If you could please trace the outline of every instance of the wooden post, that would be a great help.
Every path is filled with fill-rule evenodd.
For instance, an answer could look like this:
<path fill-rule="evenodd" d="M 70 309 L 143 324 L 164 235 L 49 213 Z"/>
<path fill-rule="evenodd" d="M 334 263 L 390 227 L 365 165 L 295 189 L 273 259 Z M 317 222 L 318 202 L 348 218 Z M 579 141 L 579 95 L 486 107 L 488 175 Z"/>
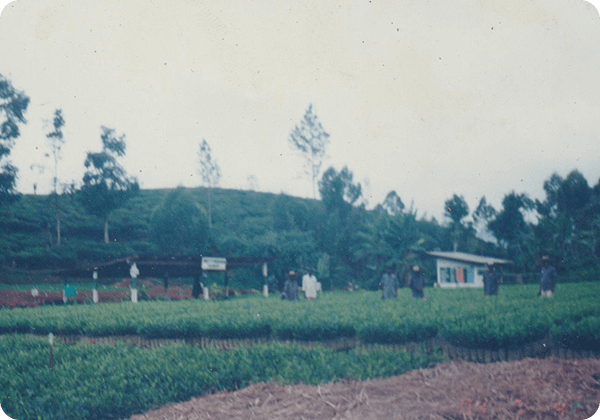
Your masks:
<path fill-rule="evenodd" d="M 228 276 L 228 272 L 226 269 L 224 272 L 224 277 L 225 293 L 225 297 L 228 298 L 229 296 L 229 291 Z"/>

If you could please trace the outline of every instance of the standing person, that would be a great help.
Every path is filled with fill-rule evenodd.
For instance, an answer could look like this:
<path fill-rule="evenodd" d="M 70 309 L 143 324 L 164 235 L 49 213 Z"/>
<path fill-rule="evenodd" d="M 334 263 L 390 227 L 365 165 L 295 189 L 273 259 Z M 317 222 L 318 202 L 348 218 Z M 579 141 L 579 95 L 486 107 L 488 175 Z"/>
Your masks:
<path fill-rule="evenodd" d="M 193 278 L 192 297 L 197 299 L 202 293 L 203 295 L 203 289 L 200 282 L 200 274 L 195 274 Z"/>
<path fill-rule="evenodd" d="M 498 274 L 494 271 L 494 267 L 493 263 L 488 263 L 487 266 L 488 270 L 483 274 L 484 294 L 486 296 L 494 296 L 498 294 L 499 281 L 500 279 Z"/>
<path fill-rule="evenodd" d="M 392 271 L 390 267 L 388 267 L 385 272 L 382 276 L 380 284 L 382 289 L 382 300 L 395 298 L 397 295 L 397 290 L 399 286 L 399 282 L 396 275 Z"/>
<path fill-rule="evenodd" d="M 298 285 L 296 281 L 296 274 L 294 271 L 290 271 L 284 285 L 284 295 L 286 300 L 298 300 Z"/>
<path fill-rule="evenodd" d="M 318 283 L 316 278 L 313 274 L 313 270 L 309 268 L 305 274 L 302 279 L 302 290 L 304 291 L 306 299 L 312 300 L 317 298 L 318 288 Z"/>
<path fill-rule="evenodd" d="M 166 293 L 169 283 L 169 276 L 168 272 L 165 272 L 163 279 L 163 285 L 165 294 Z"/>
<path fill-rule="evenodd" d="M 410 287 L 412 291 L 412 297 L 416 299 L 424 299 L 424 293 L 423 291 L 425 283 L 425 279 L 418 265 L 413 266 L 412 273 L 410 279 Z"/>
<path fill-rule="evenodd" d="M 542 257 L 542 266 L 540 274 L 540 290 L 539 294 L 543 297 L 549 298 L 553 296 L 554 291 L 556 282 L 557 274 L 555 268 L 551 264 L 550 257 L 546 255 Z"/>

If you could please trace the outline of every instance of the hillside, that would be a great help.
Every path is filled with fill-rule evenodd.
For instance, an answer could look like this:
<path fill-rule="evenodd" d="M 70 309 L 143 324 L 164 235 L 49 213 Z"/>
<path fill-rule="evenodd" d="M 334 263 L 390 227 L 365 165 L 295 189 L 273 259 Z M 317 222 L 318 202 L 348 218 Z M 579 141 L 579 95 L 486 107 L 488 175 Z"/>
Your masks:
<path fill-rule="evenodd" d="M 433 260 L 424 257 L 424 252 L 432 249 L 449 250 L 456 239 L 447 227 L 441 226 L 434 220 L 417 220 L 416 211 L 402 211 L 392 216 L 380 206 L 368 211 L 363 205 L 353 205 L 345 201 L 341 194 L 338 200 L 320 201 L 277 194 L 216 188 L 212 190 L 210 206 L 206 188 L 178 188 L 174 189 L 142 190 L 122 207 L 112 213 L 109 219 L 109 244 L 103 242 L 104 221 L 85 211 L 76 193 L 60 196 L 61 244 L 57 244 L 55 210 L 53 196 L 25 195 L 12 206 L 0 208 L 0 263 L 3 269 L 2 282 L 14 282 L 17 277 L 30 278 L 34 270 L 54 270 L 84 263 L 108 261 L 136 254 L 175 255 L 247 256 L 276 258 L 270 269 L 270 280 L 277 289 L 282 285 L 289 270 L 303 270 L 311 265 L 329 288 L 346 288 L 350 281 L 365 288 L 374 288 L 386 265 L 394 265 L 400 279 L 404 278 L 407 268 L 418 263 L 433 277 L 435 270 Z M 464 232 L 460 242 L 465 251 L 500 256 L 501 250 L 476 238 L 472 229 Z M 242 283 L 247 279 L 252 282 L 261 275 L 257 270 L 248 269 L 237 273 Z M 211 208 L 212 228 L 208 227 L 206 215 Z M 162 223 L 155 216 L 161 210 Z"/>
<path fill-rule="evenodd" d="M 101 262 L 136 254 L 161 254 L 161 250 L 152 238 L 152 215 L 165 201 L 172 189 L 143 190 L 111 215 L 109 228 L 111 243 L 103 243 L 103 222 L 85 211 L 75 196 L 61 196 L 61 246 L 56 245 L 55 217 L 52 197 L 40 195 L 25 195 L 11 207 L 0 208 L 0 263 L 5 269 L 46 270 L 67 267 L 88 261 Z M 320 210 L 320 202 L 275 194 L 217 188 L 212 191 L 212 226 L 210 240 L 205 247 L 186 251 L 195 254 L 233 256 L 273 254 L 274 250 L 268 248 L 277 236 L 273 233 L 282 223 L 279 216 L 283 214 L 288 226 L 283 226 L 280 230 L 296 232 L 295 237 L 314 228 L 309 219 Z M 206 190 L 202 188 L 186 189 L 185 193 L 205 210 L 208 206 Z"/>

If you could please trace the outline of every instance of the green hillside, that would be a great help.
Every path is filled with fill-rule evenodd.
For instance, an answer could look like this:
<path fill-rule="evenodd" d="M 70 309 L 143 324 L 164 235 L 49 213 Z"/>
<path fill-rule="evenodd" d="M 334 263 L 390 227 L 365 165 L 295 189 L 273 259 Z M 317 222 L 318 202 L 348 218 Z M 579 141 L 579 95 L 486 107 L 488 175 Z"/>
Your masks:
<path fill-rule="evenodd" d="M 163 254 L 152 234 L 152 218 L 154 213 L 165 201 L 172 189 L 159 190 L 142 190 L 123 207 L 113 212 L 110 218 L 110 244 L 103 243 L 103 222 L 85 211 L 75 196 L 61 196 L 61 246 L 56 245 L 55 218 L 50 196 L 24 195 L 14 205 L 0 208 L 0 262 L 5 269 L 46 270 L 66 267 L 85 262 L 101 262 L 135 254 Z M 247 256 L 270 255 L 278 252 L 272 247 L 280 236 L 273 231 L 278 222 L 273 213 L 282 197 L 273 194 L 221 189 L 212 189 L 213 224 L 209 240 L 203 247 L 182 250 L 184 254 L 195 254 L 233 256 Z M 285 204 L 295 216 L 296 221 L 290 219 L 284 237 L 294 237 L 301 242 L 310 241 L 309 235 L 301 233 L 310 231 L 309 220 L 300 220 L 300 215 L 304 215 L 307 219 L 319 209 L 321 203 L 284 196 Z M 204 210 L 207 206 L 206 190 L 201 188 L 185 189 L 185 193 Z"/>
<path fill-rule="evenodd" d="M 181 247 L 164 247 L 153 225 L 153 217 L 175 191 L 198 207 L 202 216 L 208 207 L 207 189 L 203 188 L 181 188 L 177 189 L 141 190 L 121 208 L 112 213 L 109 220 L 110 243 L 103 242 L 103 221 L 87 212 L 80 203 L 76 194 L 60 196 L 61 230 L 61 245 L 56 244 L 55 213 L 51 196 L 25 195 L 15 203 L 0 209 L 0 262 L 3 267 L 2 281 L 12 282 L 19 271 L 54 270 L 88 262 L 102 262 L 137 254 L 171 254 L 191 255 L 275 257 L 276 261 L 270 267 L 271 281 L 283 283 L 286 271 L 320 267 L 319 275 L 332 287 L 345 287 L 349 281 L 371 285 L 387 261 L 409 255 L 386 255 L 390 252 L 372 244 L 372 236 L 386 233 L 378 230 L 392 220 L 388 213 L 368 211 L 361 207 L 351 207 L 346 215 L 327 211 L 322 202 L 279 194 L 223 189 L 212 189 L 212 227 L 209 232 L 201 223 L 197 236 L 206 236 L 206 240 L 189 247 L 191 239 L 184 240 Z M 444 246 L 444 229 L 427 222 L 417 221 L 415 215 L 406 215 L 412 222 L 413 240 L 423 236 L 428 238 L 428 245 Z M 184 215 L 172 216 L 173 229 L 187 230 L 188 226 L 179 226 Z M 376 254 L 364 250 L 372 247 Z"/>
<path fill-rule="evenodd" d="M 109 215 L 109 243 L 105 243 L 103 221 L 82 207 L 79 192 L 60 195 L 61 243 L 57 244 L 55 204 L 52 196 L 24 195 L 13 204 L 0 206 L 0 283 L 33 282 L 51 276 L 53 270 L 72 267 L 87 263 L 100 263 L 132 255 L 248 257 L 267 257 L 273 261 L 269 266 L 269 283 L 275 290 L 282 287 L 287 271 L 313 268 L 325 290 L 347 288 L 349 283 L 373 290 L 386 267 L 391 266 L 401 280 L 405 280 L 409 267 L 419 263 L 431 285 L 435 276 L 435 262 L 424 253 L 433 250 L 451 251 L 455 246 L 462 252 L 507 258 L 514 262 L 504 280 L 519 279 L 535 282 L 536 258 L 548 249 L 560 256 L 560 252 L 579 257 L 567 259 L 555 258 L 562 281 L 594 281 L 597 274 L 597 254 L 586 252 L 587 242 L 568 248 L 561 241 L 546 237 L 550 227 L 544 218 L 536 225 L 526 224 L 514 243 L 501 240 L 498 245 L 478 239 L 473 224 L 459 221 L 441 225 L 434 219 L 418 218 L 416 210 L 399 207 L 392 211 L 385 203 L 367 211 L 364 204 L 349 202 L 333 182 L 331 191 L 324 190 L 327 199 L 311 200 L 280 194 L 213 188 L 210 207 L 206 188 L 188 188 L 141 190 Z M 262 271 L 258 267 L 237 270 L 231 279 L 237 287 L 252 287 L 262 284 Z M 209 207 L 212 214 L 210 227 L 207 215 Z M 503 221 L 501 212 L 492 222 Z M 596 235 L 595 224 L 589 235 Z M 590 249 L 596 247 L 596 242 L 590 242 Z"/>

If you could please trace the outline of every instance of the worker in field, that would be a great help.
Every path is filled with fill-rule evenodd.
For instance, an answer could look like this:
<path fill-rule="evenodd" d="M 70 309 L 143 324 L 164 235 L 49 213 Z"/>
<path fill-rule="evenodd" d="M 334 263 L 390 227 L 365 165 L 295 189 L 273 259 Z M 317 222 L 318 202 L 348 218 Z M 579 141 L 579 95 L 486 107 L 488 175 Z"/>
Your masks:
<path fill-rule="evenodd" d="M 288 275 L 284 285 L 283 298 L 286 300 L 298 300 L 298 284 L 296 280 L 296 273 L 293 271 L 289 271 Z"/>
<path fill-rule="evenodd" d="M 168 288 L 169 282 L 169 276 L 168 272 L 165 272 L 163 279 L 163 284 L 164 292 L 165 294 Z"/>
<path fill-rule="evenodd" d="M 487 265 L 487 271 L 483 274 L 484 296 L 496 296 L 498 293 L 499 284 L 500 280 L 500 276 L 496 273 L 494 268 L 494 264 L 490 262 Z"/>
<path fill-rule="evenodd" d="M 382 300 L 395 298 L 397 295 L 397 291 L 399 286 L 399 282 L 396 274 L 392 273 L 391 267 L 387 267 L 385 272 L 382 276 L 380 283 L 380 287 L 382 290 Z"/>
<path fill-rule="evenodd" d="M 553 296 L 556 283 L 557 274 L 555 269 L 551 263 L 550 257 L 545 254 L 542 258 L 542 267 L 540 273 L 540 284 L 539 295 L 544 298 L 549 298 Z"/>
<path fill-rule="evenodd" d="M 311 268 L 309 268 L 305 274 L 302 279 L 302 290 L 304 291 L 306 299 L 312 300 L 316 299 L 318 295 L 319 288 L 319 284 L 317 280 L 316 275 L 315 277 Z"/>
<path fill-rule="evenodd" d="M 424 293 L 425 279 L 423 275 L 419 266 L 415 265 L 412 269 L 412 273 L 411 273 L 409 286 L 410 286 L 412 293 L 412 297 L 416 299 L 424 299 Z"/>

